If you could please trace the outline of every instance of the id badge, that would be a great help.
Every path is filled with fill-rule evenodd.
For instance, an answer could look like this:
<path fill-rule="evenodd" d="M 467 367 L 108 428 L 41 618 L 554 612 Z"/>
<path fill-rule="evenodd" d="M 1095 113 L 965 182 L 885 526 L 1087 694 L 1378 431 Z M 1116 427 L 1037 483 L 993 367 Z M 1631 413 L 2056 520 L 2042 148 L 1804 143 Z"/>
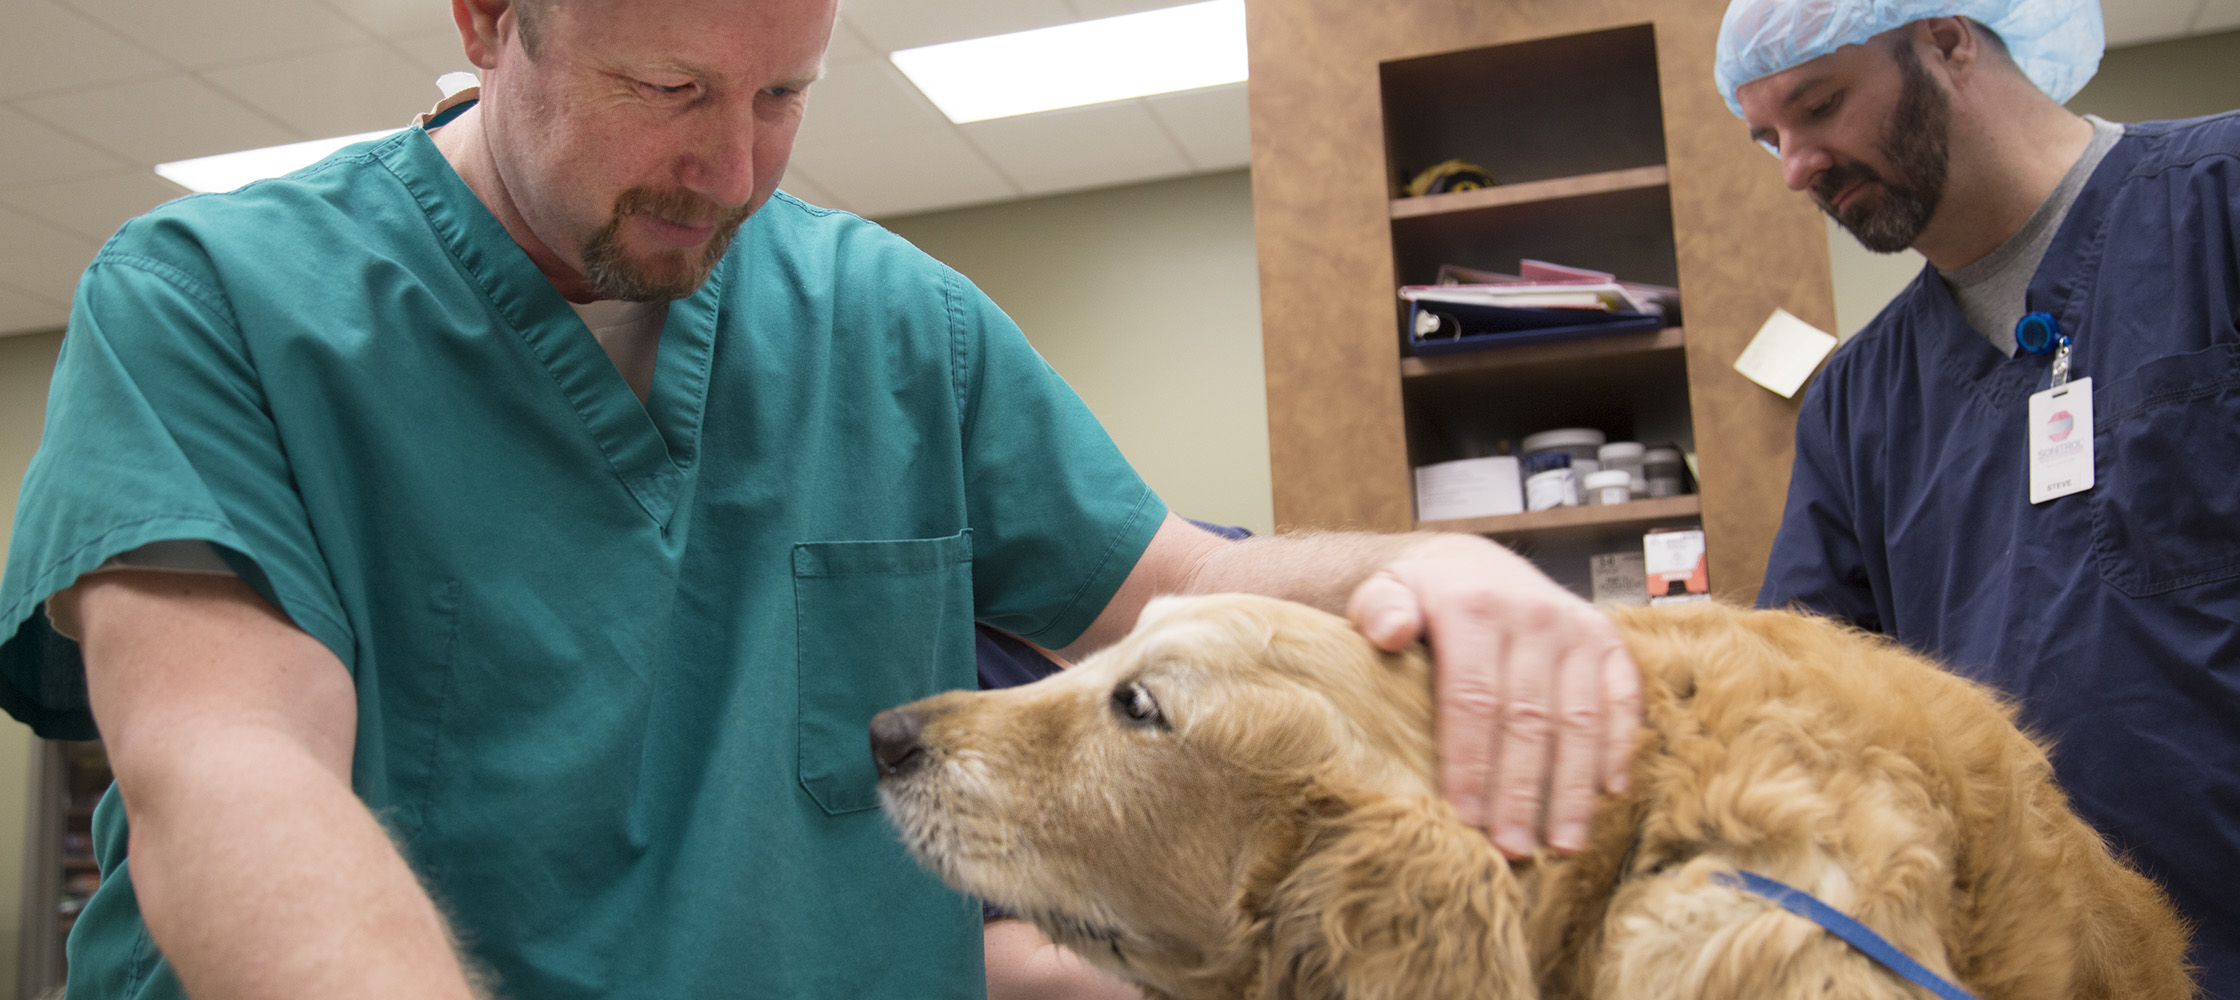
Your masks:
<path fill-rule="evenodd" d="M 2031 395 L 2028 402 L 2029 500 L 2034 504 L 2091 489 L 2095 485 L 2092 380 L 2084 377 Z"/>

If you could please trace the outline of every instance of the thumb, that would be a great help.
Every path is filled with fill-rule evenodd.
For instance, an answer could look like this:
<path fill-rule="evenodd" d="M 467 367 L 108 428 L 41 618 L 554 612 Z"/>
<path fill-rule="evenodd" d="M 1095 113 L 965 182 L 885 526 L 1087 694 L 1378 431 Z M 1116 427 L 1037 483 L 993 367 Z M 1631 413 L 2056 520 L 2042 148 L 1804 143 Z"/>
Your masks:
<path fill-rule="evenodd" d="M 1399 650 L 1420 639 L 1423 631 L 1422 612 L 1414 592 L 1388 571 L 1380 570 L 1354 589 L 1347 606 L 1347 616 L 1373 644 L 1387 651 Z"/>

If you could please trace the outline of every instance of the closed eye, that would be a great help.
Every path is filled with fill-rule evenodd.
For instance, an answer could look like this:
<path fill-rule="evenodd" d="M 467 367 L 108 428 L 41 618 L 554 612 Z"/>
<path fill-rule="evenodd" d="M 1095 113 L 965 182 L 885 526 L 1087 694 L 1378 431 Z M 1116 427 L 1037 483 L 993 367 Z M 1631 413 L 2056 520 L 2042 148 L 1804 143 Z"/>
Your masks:
<path fill-rule="evenodd" d="M 1130 726 L 1172 730 L 1157 700 L 1150 690 L 1139 682 L 1127 682 L 1116 686 L 1111 695 L 1111 705 L 1122 721 Z"/>

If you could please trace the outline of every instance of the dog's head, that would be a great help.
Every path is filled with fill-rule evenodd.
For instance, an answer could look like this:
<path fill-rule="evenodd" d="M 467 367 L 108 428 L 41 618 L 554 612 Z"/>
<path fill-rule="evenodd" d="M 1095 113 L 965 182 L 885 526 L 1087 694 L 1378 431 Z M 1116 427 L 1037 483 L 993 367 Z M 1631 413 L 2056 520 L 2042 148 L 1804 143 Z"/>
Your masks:
<path fill-rule="evenodd" d="M 1422 947 L 1407 928 L 1438 916 L 1442 906 L 1472 911 L 1489 947 L 1499 898 L 1515 887 L 1499 858 L 1434 796 L 1429 672 L 1421 652 L 1380 653 L 1343 619 L 1285 601 L 1228 595 L 1155 601 L 1123 642 L 1043 682 L 1004 691 L 949 693 L 881 714 L 871 725 L 883 804 L 913 855 L 952 885 L 1026 917 L 1089 959 L 1166 994 L 1233 993 L 1280 978 L 1294 995 L 1339 994 L 1338 978 L 1400 973 L 1334 967 L 1333 955 L 1368 958 L 1382 945 L 1396 962 L 1445 963 L 1462 976 L 1484 965 L 1447 954 L 1401 955 Z"/>

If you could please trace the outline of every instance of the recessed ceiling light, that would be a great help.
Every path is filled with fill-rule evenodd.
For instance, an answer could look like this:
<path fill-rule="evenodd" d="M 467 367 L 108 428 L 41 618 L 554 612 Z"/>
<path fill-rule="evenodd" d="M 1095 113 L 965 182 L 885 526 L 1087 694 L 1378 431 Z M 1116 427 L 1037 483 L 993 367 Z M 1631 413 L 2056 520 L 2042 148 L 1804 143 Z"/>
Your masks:
<path fill-rule="evenodd" d="M 894 52 L 889 58 L 953 123 L 963 123 L 1239 82 L 1248 79 L 1244 0 L 1212 0 L 1164 9 Z"/>
<path fill-rule="evenodd" d="M 192 191 L 201 192 L 229 191 L 256 180 L 280 176 L 314 163 L 344 146 L 387 136 L 399 130 L 392 129 L 241 151 L 159 164 L 154 168 L 158 174 Z"/>

